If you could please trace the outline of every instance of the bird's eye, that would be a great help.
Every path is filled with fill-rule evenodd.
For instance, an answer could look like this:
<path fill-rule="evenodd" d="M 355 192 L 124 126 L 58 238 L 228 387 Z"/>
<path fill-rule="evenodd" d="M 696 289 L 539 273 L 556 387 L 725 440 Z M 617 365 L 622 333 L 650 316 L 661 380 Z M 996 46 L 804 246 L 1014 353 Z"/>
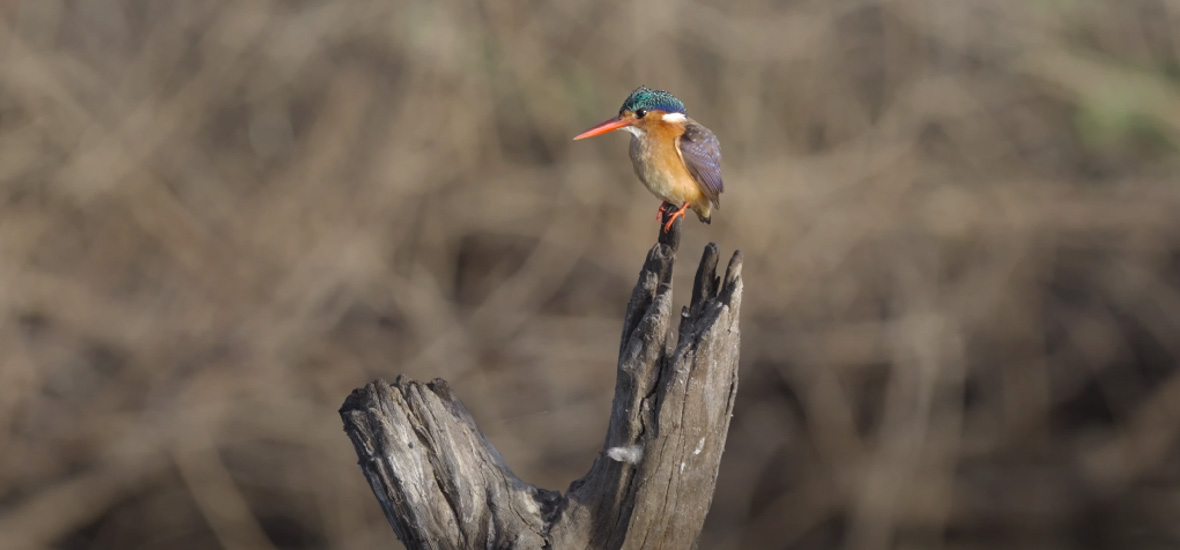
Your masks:
<path fill-rule="evenodd" d="M 635 111 L 635 117 L 638 118 L 642 118 L 647 114 L 647 110 L 645 109 L 639 109 Z"/>

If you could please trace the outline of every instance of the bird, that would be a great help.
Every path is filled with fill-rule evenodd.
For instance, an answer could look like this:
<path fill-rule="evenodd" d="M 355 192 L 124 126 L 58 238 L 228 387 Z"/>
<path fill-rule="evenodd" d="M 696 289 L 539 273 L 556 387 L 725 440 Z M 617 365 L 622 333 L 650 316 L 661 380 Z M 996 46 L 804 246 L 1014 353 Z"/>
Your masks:
<path fill-rule="evenodd" d="M 669 92 L 640 86 L 627 97 L 616 116 L 590 128 L 572 139 L 580 140 L 621 129 L 631 133 L 630 156 L 636 174 L 647 189 L 662 201 L 657 216 L 663 224 L 666 211 L 673 210 L 662 229 L 669 232 L 675 219 L 684 217 L 686 210 L 692 208 L 702 223 L 711 224 L 712 210 L 720 208 L 720 195 L 724 190 L 721 168 L 720 142 L 712 131 L 689 117 L 683 103 Z"/>

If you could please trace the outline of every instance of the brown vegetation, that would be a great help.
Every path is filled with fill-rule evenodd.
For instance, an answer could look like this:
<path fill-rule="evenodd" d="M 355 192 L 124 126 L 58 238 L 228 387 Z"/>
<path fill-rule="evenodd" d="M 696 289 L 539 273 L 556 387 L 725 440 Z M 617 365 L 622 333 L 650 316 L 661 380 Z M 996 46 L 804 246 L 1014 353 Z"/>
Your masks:
<path fill-rule="evenodd" d="M 699 250 L 708 241 L 745 252 L 742 385 L 702 549 L 813 548 L 1162 548 L 1180 545 L 1180 376 L 1180 193 L 1175 152 L 1180 139 L 1180 7 L 1169 1 L 920 0 L 693 2 L 375 0 L 200 2 L 128 0 L 15 0 L 0 8 L 0 548 L 373 548 L 397 545 L 359 471 L 335 410 L 352 389 L 376 377 L 446 378 L 522 480 L 562 491 L 591 464 L 606 428 L 623 307 L 654 235 L 656 202 L 633 178 L 621 135 L 572 144 L 571 135 L 609 115 L 639 83 L 672 90 L 723 142 L 727 191 L 711 226 L 687 222 L 682 250 Z M 675 286 L 690 289 L 692 270 L 681 269 Z"/>

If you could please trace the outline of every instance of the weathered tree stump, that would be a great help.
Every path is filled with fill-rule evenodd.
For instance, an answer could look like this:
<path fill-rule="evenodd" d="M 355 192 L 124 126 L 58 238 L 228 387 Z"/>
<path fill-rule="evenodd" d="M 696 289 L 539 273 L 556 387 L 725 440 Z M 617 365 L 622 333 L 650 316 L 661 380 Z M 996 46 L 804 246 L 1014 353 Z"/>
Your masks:
<path fill-rule="evenodd" d="M 680 232 L 679 220 L 649 252 L 625 314 L 612 410 L 604 446 L 587 474 L 572 483 L 566 493 L 538 488 L 519 480 L 482 433 L 467 410 L 441 378 L 425 384 L 399 377 L 393 385 L 379 379 L 351 393 L 339 411 L 360 460 L 360 465 L 397 536 L 410 549 L 693 549 L 710 505 L 737 389 L 740 334 L 738 324 L 742 288 L 740 251 L 735 253 L 722 280 L 715 275 L 719 251 L 713 243 L 707 246 L 697 272 L 690 306 L 683 309 L 677 335 L 671 331 L 672 273 Z"/>

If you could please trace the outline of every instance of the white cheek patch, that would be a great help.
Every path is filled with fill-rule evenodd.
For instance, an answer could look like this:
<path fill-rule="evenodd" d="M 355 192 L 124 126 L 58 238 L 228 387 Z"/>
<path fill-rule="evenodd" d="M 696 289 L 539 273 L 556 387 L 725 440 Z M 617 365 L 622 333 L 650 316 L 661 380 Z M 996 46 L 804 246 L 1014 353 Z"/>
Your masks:
<path fill-rule="evenodd" d="M 643 129 L 635 126 L 626 126 L 622 128 L 637 137 L 643 137 L 644 133 Z"/>
<path fill-rule="evenodd" d="M 663 120 L 667 122 L 684 122 L 687 118 L 684 114 L 673 112 L 665 113 L 662 117 Z"/>

